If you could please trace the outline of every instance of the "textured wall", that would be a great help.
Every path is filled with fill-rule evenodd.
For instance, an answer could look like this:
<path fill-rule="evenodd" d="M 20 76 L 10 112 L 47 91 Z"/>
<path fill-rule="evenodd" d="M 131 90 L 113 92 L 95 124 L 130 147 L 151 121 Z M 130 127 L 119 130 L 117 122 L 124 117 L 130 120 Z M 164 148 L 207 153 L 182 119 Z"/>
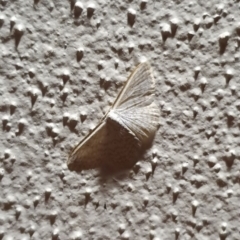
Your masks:
<path fill-rule="evenodd" d="M 239 123 L 240 97 L 239 68 L 240 47 L 239 1 L 187 1 L 151 1 L 144 0 L 122 1 L 100 0 L 95 2 L 50 0 L 26 1 L 1 0 L 0 27 L 0 117 L 1 121 L 0 136 L 0 239 L 139 239 L 202 239 L 240 239 L 240 174 Z M 156 81 L 156 97 L 161 111 L 160 126 L 152 146 L 133 169 L 127 172 L 106 176 L 97 170 L 83 171 L 79 173 L 69 171 L 66 164 L 69 151 L 96 125 L 110 107 L 132 70 L 143 59 L 149 59 Z"/>

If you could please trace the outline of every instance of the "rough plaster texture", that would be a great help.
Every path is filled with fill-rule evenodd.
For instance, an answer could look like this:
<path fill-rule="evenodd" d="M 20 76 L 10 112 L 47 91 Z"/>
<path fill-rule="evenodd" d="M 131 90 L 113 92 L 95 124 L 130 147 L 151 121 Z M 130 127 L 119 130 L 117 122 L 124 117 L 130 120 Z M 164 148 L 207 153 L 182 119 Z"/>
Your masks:
<path fill-rule="evenodd" d="M 0 27 L 1 48 L 0 71 L 0 116 L 1 120 L 0 149 L 0 239 L 155 239 L 222 239 L 240 239 L 240 176 L 239 123 L 240 97 L 239 68 L 240 47 L 239 1 L 151 1 L 109 1 L 81 2 L 53 0 L 25 1 L 1 0 Z M 84 171 L 80 173 L 69 171 L 66 165 L 68 153 L 98 122 L 111 105 L 131 71 L 143 58 L 148 59 L 153 67 L 157 85 L 156 96 L 161 112 L 161 125 L 152 146 L 134 168 L 126 172 L 107 176 L 96 170 Z"/>

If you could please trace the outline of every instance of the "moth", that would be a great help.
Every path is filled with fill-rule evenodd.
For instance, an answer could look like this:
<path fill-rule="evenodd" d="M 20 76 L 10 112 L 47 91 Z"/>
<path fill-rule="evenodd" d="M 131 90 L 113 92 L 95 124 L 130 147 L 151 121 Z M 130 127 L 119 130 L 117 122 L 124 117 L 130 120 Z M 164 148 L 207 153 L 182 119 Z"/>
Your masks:
<path fill-rule="evenodd" d="M 82 140 L 70 153 L 67 163 L 69 169 L 75 169 L 79 170 L 97 168 L 106 166 L 112 168 L 118 169 L 131 167 L 135 164 L 139 157 L 151 142 L 159 125 L 160 111 L 155 101 L 155 82 L 149 62 L 145 62 L 139 64 L 130 76 L 111 107 L 93 131 Z"/>

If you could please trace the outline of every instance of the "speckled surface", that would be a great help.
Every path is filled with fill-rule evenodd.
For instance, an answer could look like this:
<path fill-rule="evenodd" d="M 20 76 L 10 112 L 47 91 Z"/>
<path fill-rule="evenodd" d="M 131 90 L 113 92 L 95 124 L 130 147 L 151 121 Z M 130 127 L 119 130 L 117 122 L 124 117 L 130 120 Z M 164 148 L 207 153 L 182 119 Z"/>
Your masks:
<path fill-rule="evenodd" d="M 0 54 L 0 116 L 1 120 L 0 141 L 0 239 L 62 239 L 165 239 L 211 239 L 240 239 L 240 185 L 239 116 L 240 105 L 239 56 L 240 36 L 239 1 L 233 1 L 178 1 L 97 1 L 93 2 L 40 0 L 35 2 L 1 0 L 0 5 Z M 68 170 L 66 163 L 69 151 L 98 123 L 115 99 L 132 70 L 143 58 L 151 63 L 156 81 L 156 96 L 161 112 L 161 125 L 152 146 L 131 170 L 108 176 L 97 170 L 83 171 L 79 173 Z"/>

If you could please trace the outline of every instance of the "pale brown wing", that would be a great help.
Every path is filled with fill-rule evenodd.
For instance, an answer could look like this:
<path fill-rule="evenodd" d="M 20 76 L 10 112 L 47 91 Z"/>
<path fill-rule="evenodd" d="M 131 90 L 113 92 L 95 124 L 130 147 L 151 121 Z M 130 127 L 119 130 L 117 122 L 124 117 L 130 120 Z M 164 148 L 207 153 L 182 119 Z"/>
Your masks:
<path fill-rule="evenodd" d="M 73 150 L 69 156 L 68 161 L 67 163 L 70 168 L 89 169 L 96 168 L 100 166 L 103 158 L 103 154 L 101 153 L 104 153 L 107 146 L 106 147 L 106 143 L 108 136 L 108 134 L 106 125 L 106 121 L 104 121 L 96 127 L 92 133 L 91 133 L 80 142 Z"/>
<path fill-rule="evenodd" d="M 136 162 L 139 155 L 139 151 L 140 145 L 138 139 L 132 134 L 117 123 L 114 122 L 105 121 L 97 127 L 94 132 L 82 141 L 72 152 L 69 157 L 68 161 L 68 165 L 70 169 L 79 170 L 89 169 L 102 167 L 106 166 L 115 169 L 121 169 L 132 166 Z"/>
<path fill-rule="evenodd" d="M 139 140 L 143 143 L 146 143 L 155 133 L 159 124 L 160 112 L 159 108 L 155 102 L 155 83 L 153 75 L 149 64 L 145 62 L 138 65 L 134 72 L 132 73 L 123 89 L 115 102 L 111 111 L 115 116 L 115 120 L 118 121 L 136 135 Z"/>

